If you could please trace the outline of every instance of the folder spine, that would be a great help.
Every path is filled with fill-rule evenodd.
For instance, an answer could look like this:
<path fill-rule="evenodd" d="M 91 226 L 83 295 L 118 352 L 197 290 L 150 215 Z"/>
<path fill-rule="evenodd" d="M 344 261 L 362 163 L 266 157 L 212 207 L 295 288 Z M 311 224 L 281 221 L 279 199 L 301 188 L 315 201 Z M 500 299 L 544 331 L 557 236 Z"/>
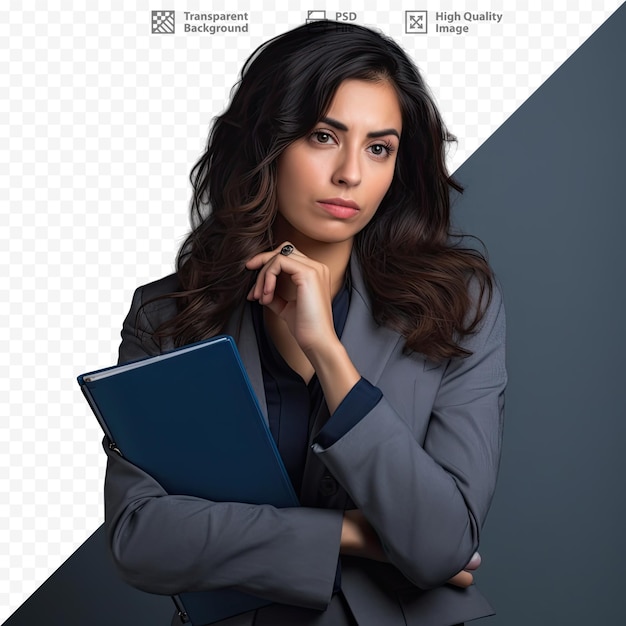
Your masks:
<path fill-rule="evenodd" d="M 79 376 L 77 380 L 83 393 L 95 416 L 103 430 L 107 439 L 109 449 L 117 453 L 121 456 L 123 456 L 121 452 L 114 441 L 114 439 L 105 421 L 95 400 L 88 387 L 85 383 L 89 379 L 85 379 L 84 376 Z"/>

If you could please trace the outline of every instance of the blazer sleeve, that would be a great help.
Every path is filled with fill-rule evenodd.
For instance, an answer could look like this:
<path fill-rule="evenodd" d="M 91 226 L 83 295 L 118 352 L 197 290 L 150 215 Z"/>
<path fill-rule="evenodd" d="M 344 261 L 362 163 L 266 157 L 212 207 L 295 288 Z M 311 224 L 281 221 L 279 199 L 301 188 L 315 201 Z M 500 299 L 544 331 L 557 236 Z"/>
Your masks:
<path fill-rule="evenodd" d="M 280 509 L 267 505 L 254 505 L 231 502 L 214 502 L 194 497 L 167 494 L 160 484 L 149 475 L 108 448 L 105 437 L 104 447 L 108 457 L 105 481 L 105 524 L 108 542 L 115 564 L 126 582 L 148 592 L 173 595 L 185 591 L 232 587 L 278 602 L 318 609 L 327 607 L 332 594 L 338 559 L 342 520 L 342 511 L 299 507 Z M 142 304 L 142 287 L 135 292 L 130 311 L 124 321 L 119 357 L 120 363 L 159 353 L 159 349 L 152 337 L 153 330 Z"/>
<path fill-rule="evenodd" d="M 314 443 L 313 450 L 343 486 L 377 532 L 390 561 L 417 586 L 426 589 L 440 585 L 464 568 L 479 545 L 480 533 L 493 496 L 500 459 L 505 388 L 507 379 L 505 368 L 505 318 L 500 290 L 495 284 L 491 300 L 477 332 L 465 340 L 463 345 L 473 352 L 470 357 L 453 359 L 446 364 L 433 405 L 424 440 L 420 443 L 411 426 L 411 420 L 399 415 L 384 396 L 372 410 L 339 440 L 327 447 Z"/>

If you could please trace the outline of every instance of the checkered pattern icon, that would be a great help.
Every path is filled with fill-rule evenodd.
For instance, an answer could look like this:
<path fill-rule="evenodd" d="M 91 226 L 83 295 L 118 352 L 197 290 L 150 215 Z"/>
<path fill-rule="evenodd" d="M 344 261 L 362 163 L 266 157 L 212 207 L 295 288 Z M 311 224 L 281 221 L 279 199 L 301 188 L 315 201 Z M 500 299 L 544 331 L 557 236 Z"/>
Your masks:
<path fill-rule="evenodd" d="M 152 11 L 152 34 L 173 34 L 175 31 L 175 11 Z"/>

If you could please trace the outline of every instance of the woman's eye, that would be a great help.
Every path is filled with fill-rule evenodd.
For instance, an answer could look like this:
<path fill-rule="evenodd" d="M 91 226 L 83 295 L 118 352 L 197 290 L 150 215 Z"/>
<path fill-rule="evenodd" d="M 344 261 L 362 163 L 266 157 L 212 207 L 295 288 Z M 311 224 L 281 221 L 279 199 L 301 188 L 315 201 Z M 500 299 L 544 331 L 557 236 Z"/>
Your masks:
<path fill-rule="evenodd" d="M 329 143 L 331 139 L 332 139 L 330 134 L 322 131 L 315 131 L 314 135 L 319 143 Z"/>
<path fill-rule="evenodd" d="M 394 150 L 393 146 L 390 144 L 375 144 L 370 146 L 370 150 L 373 155 L 377 157 L 383 157 L 390 156 Z"/>

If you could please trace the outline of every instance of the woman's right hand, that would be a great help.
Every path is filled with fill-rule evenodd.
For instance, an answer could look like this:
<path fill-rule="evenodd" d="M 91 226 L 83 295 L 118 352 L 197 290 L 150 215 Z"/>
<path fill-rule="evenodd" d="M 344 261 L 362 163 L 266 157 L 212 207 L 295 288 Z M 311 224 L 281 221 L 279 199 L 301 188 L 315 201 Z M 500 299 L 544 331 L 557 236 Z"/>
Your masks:
<path fill-rule="evenodd" d="M 360 510 L 356 509 L 344 512 L 343 522 L 340 546 L 340 552 L 347 555 L 367 558 L 384 562 L 388 561 L 378 537 L 374 530 Z M 447 581 L 447 583 L 463 588 L 469 587 L 473 582 L 473 576 L 472 571 L 476 570 L 481 564 L 481 557 L 476 551 L 464 569 Z"/>

